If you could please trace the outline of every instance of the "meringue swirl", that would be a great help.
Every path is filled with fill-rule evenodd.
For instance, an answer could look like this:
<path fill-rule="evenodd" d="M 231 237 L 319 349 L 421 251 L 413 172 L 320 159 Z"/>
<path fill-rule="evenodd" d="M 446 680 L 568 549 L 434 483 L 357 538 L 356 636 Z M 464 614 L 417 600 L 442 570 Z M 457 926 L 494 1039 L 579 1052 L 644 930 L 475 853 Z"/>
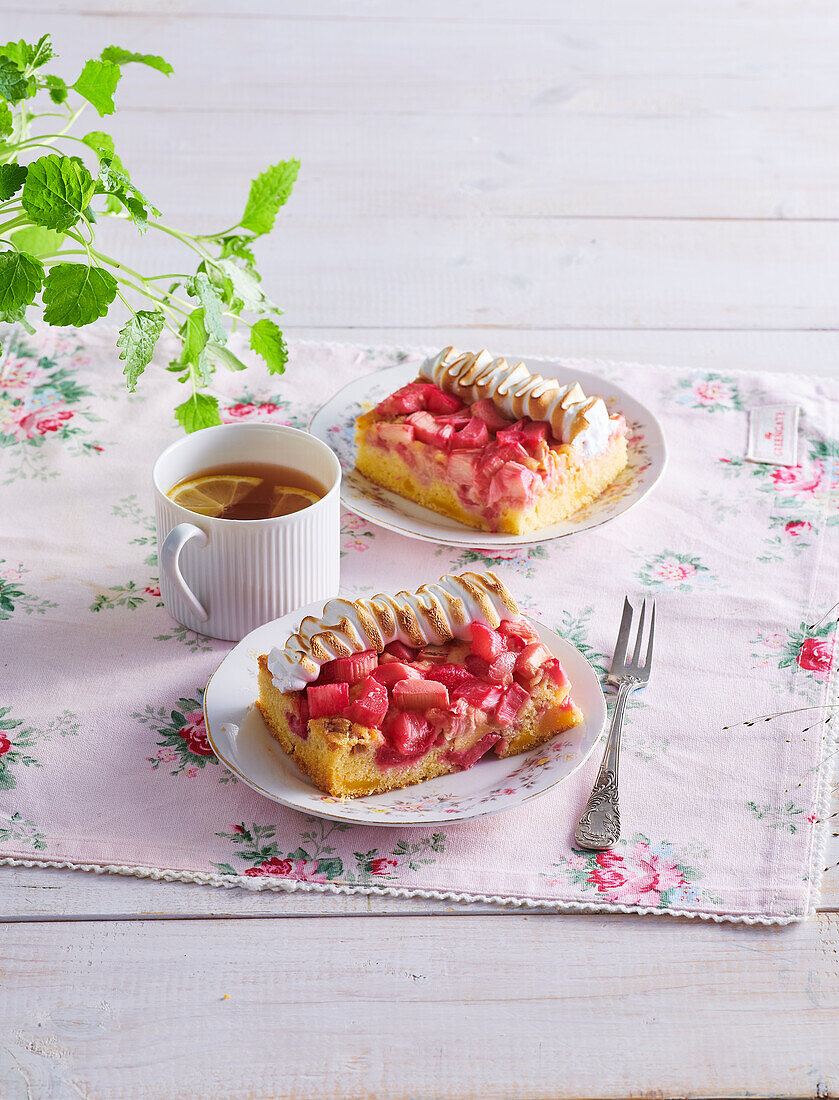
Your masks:
<path fill-rule="evenodd" d="M 324 604 L 321 617 L 307 616 L 300 622 L 297 633 L 288 638 L 283 648 L 274 647 L 268 655 L 267 666 L 279 691 L 299 691 L 318 678 L 322 665 L 333 659 L 370 649 L 380 653 L 389 642 L 396 641 L 418 648 L 470 637 L 469 624 L 477 620 L 495 629 L 502 620 L 518 616 L 518 606 L 506 587 L 493 572 L 467 572 L 457 576 L 445 574 L 439 581 L 422 585 L 414 594 L 404 591 L 392 596 L 380 594 L 365 599 L 349 600 L 337 597 Z"/>
<path fill-rule="evenodd" d="M 522 361 L 511 365 L 503 358 L 493 358 L 486 349 L 476 353 L 463 352 L 448 346 L 436 356 L 426 359 L 420 367 L 420 375 L 470 404 L 488 397 L 500 411 L 516 420 L 524 417 L 549 423 L 554 437 L 561 443 L 571 445 L 586 455 L 598 453 L 605 449 L 613 429 L 605 402 L 598 396 L 587 397 L 578 382 L 563 387 L 556 379 L 546 379 L 529 371 Z"/>

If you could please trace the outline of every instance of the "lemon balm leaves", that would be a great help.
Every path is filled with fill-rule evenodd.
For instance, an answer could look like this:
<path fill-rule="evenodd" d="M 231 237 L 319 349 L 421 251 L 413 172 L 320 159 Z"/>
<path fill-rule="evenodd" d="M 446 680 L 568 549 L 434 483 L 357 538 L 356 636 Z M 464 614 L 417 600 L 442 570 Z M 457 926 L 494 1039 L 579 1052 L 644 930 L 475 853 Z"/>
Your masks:
<path fill-rule="evenodd" d="M 214 396 L 197 391 L 186 401 L 175 408 L 175 418 L 186 432 L 190 433 L 203 428 L 217 425 L 222 423 L 217 400 Z"/>
<path fill-rule="evenodd" d="M 21 251 L 7 251 L 0 254 L 0 312 L 8 313 L 30 304 L 35 298 L 43 283 L 44 271 L 42 263 L 35 257 Z"/>
<path fill-rule="evenodd" d="M 165 319 L 163 313 L 158 310 L 149 311 L 140 310 L 119 330 L 117 344 L 120 349 L 120 359 L 125 362 L 122 372 L 126 375 L 128 389 L 133 393 L 136 388 L 136 382 L 152 359 L 157 341 L 163 330 Z"/>
<path fill-rule="evenodd" d="M 0 54 L 0 95 L 10 103 L 15 104 L 26 98 L 30 93 L 30 82 L 15 62 L 10 57 Z"/>
<path fill-rule="evenodd" d="M 87 208 L 95 190 L 94 180 L 82 163 L 76 159 L 55 154 L 38 158 L 29 165 L 21 199 L 24 209 L 35 224 L 59 231 L 71 228 L 79 219 Z"/>
<path fill-rule="evenodd" d="M 155 69 L 167 76 L 171 75 L 174 71 L 172 66 L 163 58 L 157 55 L 136 53 L 117 46 L 111 45 L 103 50 L 100 56 L 102 60 L 111 62 L 117 65 L 122 65 L 128 63 L 139 63 Z"/>
<path fill-rule="evenodd" d="M 217 290 L 211 283 L 207 274 L 200 270 L 196 275 L 186 280 L 186 288 L 189 295 L 198 299 L 204 311 L 203 322 L 207 333 L 210 338 L 218 343 L 225 343 L 227 339 L 227 333 L 222 322 L 222 300 Z"/>
<path fill-rule="evenodd" d="M 230 371 L 241 371 L 247 369 L 246 364 L 242 362 L 239 358 L 226 347 L 212 343 L 208 343 L 205 350 L 205 353 L 208 359 L 213 366 L 221 366 Z"/>
<path fill-rule="evenodd" d="M 113 114 L 115 110 L 113 97 L 118 83 L 121 77 L 121 71 L 118 65 L 106 60 L 87 60 L 79 77 L 72 86 L 75 91 L 95 107 L 100 116 Z"/>
<path fill-rule="evenodd" d="M 278 211 L 288 200 L 299 171 L 300 163 L 296 158 L 285 161 L 281 161 L 265 170 L 252 181 L 244 213 L 239 224 L 258 236 L 269 233 L 273 228 Z"/>
<path fill-rule="evenodd" d="M 27 167 L 13 163 L 0 164 L 0 201 L 4 201 L 12 197 L 23 186 L 27 173 Z"/>
<path fill-rule="evenodd" d="M 70 263 L 60 263 L 51 267 L 43 285 L 42 300 L 44 304 L 44 319 L 47 324 L 58 326 L 84 326 L 106 315 L 117 293 L 117 282 L 109 272 L 98 266 Z"/>
<path fill-rule="evenodd" d="M 11 233 L 10 240 L 19 250 L 27 252 L 40 259 L 51 256 L 58 252 L 65 238 L 63 234 L 38 226 L 28 226 Z"/>
<path fill-rule="evenodd" d="M 250 348 L 264 360 L 271 374 L 283 374 L 288 359 L 288 352 L 282 333 L 274 322 L 266 318 L 261 318 L 251 327 Z"/>

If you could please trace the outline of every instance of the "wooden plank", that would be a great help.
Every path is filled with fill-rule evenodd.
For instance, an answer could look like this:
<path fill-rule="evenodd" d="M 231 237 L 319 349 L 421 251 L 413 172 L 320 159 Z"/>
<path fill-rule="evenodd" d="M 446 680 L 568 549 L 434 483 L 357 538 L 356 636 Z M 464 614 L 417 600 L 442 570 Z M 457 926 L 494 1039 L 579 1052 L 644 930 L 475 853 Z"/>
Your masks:
<path fill-rule="evenodd" d="M 564 220 L 560 218 L 387 219 L 387 230 L 336 217 L 304 218 L 290 208 L 276 240 L 260 248 L 261 266 L 267 292 L 280 301 L 291 321 L 297 325 L 431 327 L 446 330 L 471 325 L 524 329 L 534 327 L 558 328 L 832 330 L 837 326 L 833 283 L 824 277 L 839 252 L 839 223 Z M 122 235 L 121 260 L 140 271 L 172 270 L 186 262 L 178 244 L 151 231 L 140 240 L 130 226 L 103 226 L 104 247 L 118 249 L 115 238 Z M 225 212 L 195 214 L 195 209 L 207 209 L 200 192 L 187 201 L 193 210 L 173 211 L 182 227 L 194 232 L 216 224 Z M 238 202 L 231 198 L 227 214 L 231 221 L 239 215 Z"/>
<path fill-rule="evenodd" d="M 368 919 L 202 922 L 199 939 L 194 923 L 178 921 L 114 924 L 12 925 L 3 930 L 4 979 L 0 988 L 0 1096 L 106 1096 L 111 1100 L 199 1096 L 298 1098 L 505 1098 L 624 1097 L 629 1095 L 806 1097 L 832 1095 L 839 1082 L 839 918 L 831 913 L 807 925 L 781 930 L 597 917 L 467 917 L 454 921 Z"/>

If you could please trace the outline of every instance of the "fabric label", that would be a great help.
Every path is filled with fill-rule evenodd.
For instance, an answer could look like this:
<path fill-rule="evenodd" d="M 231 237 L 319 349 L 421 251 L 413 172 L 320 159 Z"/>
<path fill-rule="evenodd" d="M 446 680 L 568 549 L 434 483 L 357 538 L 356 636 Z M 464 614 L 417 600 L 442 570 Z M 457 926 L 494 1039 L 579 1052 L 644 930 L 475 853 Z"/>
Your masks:
<path fill-rule="evenodd" d="M 792 405 L 768 405 L 749 408 L 748 444 L 746 456 L 747 461 L 783 466 L 797 466 L 799 407 Z"/>

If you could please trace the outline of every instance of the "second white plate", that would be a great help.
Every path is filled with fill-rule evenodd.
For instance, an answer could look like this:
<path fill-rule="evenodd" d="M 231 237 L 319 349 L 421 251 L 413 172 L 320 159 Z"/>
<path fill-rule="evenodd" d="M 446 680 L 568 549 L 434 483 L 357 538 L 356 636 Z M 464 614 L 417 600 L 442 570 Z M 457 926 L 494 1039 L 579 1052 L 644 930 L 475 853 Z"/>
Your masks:
<path fill-rule="evenodd" d="M 309 430 L 334 450 L 343 468 L 341 499 L 346 507 L 369 522 L 413 538 L 445 545 L 492 550 L 547 541 L 581 532 L 613 520 L 640 502 L 652 489 L 665 471 L 667 455 L 663 432 L 659 421 L 646 406 L 614 383 L 570 365 L 534 363 L 534 367 L 566 384 L 578 380 L 586 392 L 602 395 L 610 410 L 622 412 L 629 427 L 629 463 L 620 476 L 599 498 L 564 521 L 521 536 L 479 531 L 418 505 L 371 482 L 355 470 L 355 422 L 357 417 L 401 386 L 416 378 L 420 360 L 404 362 L 356 379 L 332 396 L 314 415 Z"/>
<path fill-rule="evenodd" d="M 595 671 L 573 644 L 531 619 L 545 645 L 560 659 L 572 685 L 573 697 L 585 716 L 580 725 L 557 735 L 552 741 L 528 752 L 501 760 L 490 756 L 466 770 L 379 795 L 343 800 L 321 792 L 273 739 L 255 703 L 257 696 L 257 658 L 276 644 L 282 644 L 306 614 L 319 614 L 323 605 L 319 601 L 256 629 L 239 642 L 227 655 L 209 681 L 204 698 L 206 728 L 213 751 L 239 778 L 265 797 L 311 815 L 346 822 L 373 825 L 441 825 L 509 809 L 542 794 L 569 777 L 584 763 L 596 745 L 606 719 L 606 703 Z"/>

